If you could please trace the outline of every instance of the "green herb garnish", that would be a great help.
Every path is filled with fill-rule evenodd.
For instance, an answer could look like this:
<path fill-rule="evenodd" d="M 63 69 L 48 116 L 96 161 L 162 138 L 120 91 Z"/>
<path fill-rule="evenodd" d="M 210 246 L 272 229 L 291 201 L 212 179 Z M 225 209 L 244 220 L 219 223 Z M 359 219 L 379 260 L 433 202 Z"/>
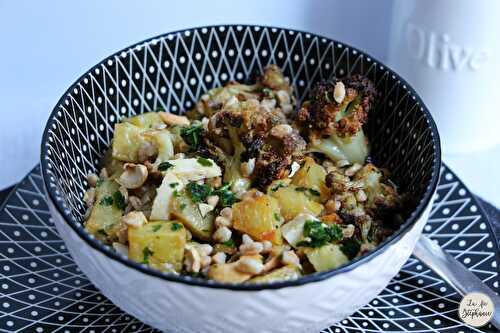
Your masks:
<path fill-rule="evenodd" d="M 280 220 L 280 215 L 278 213 L 274 213 L 274 218 L 276 221 L 280 221 L 281 219 Z"/>
<path fill-rule="evenodd" d="M 154 253 L 148 248 L 150 247 L 145 247 L 142 252 L 143 254 L 143 262 L 141 263 L 148 264 L 149 264 L 149 259 Z"/>
<path fill-rule="evenodd" d="M 174 198 L 176 198 L 180 195 L 179 194 L 177 190 L 174 190 L 172 195 L 173 195 Z"/>
<path fill-rule="evenodd" d="M 97 232 L 99 234 L 105 237 L 106 237 L 108 236 L 105 230 L 103 229 L 98 229 Z"/>
<path fill-rule="evenodd" d="M 236 246 L 236 245 L 233 239 L 229 239 L 229 240 L 222 243 L 223 245 L 231 248 L 235 248 Z"/>
<path fill-rule="evenodd" d="M 317 196 L 320 196 L 320 192 L 314 189 L 310 188 L 308 190 L 310 194 Z"/>
<path fill-rule="evenodd" d="M 175 182 L 174 183 L 170 183 L 169 185 L 171 188 L 175 188 L 179 183 Z"/>
<path fill-rule="evenodd" d="M 186 207 L 187 205 L 185 203 L 181 203 L 183 204 L 180 204 L 180 210 L 183 211 Z"/>
<path fill-rule="evenodd" d="M 158 225 L 154 225 L 152 228 L 152 231 L 155 232 L 156 232 L 160 229 L 162 228 L 163 224 L 156 224 Z"/>
<path fill-rule="evenodd" d="M 213 165 L 212 161 L 211 161 L 208 159 L 201 157 L 200 156 L 197 160 L 198 163 L 203 166 L 208 167 Z"/>
<path fill-rule="evenodd" d="M 174 223 L 171 224 L 171 231 L 176 231 L 180 229 L 182 229 L 182 224 L 174 222 Z"/>
<path fill-rule="evenodd" d="M 361 247 L 361 243 L 355 239 L 351 238 L 345 240 L 339 249 L 351 260 L 356 257 L 359 252 Z"/>
<path fill-rule="evenodd" d="M 294 189 L 300 192 L 306 192 L 306 191 L 310 193 L 311 195 L 320 196 L 320 192 L 314 189 L 305 187 L 298 187 Z"/>
<path fill-rule="evenodd" d="M 223 208 L 224 207 L 228 207 L 232 206 L 236 201 L 237 203 L 237 199 L 235 195 L 232 191 L 230 191 L 231 184 L 227 183 L 229 184 L 225 184 L 221 187 L 212 193 L 218 196 L 219 196 L 220 202 Z"/>
<path fill-rule="evenodd" d="M 334 241 L 338 241 L 342 239 L 342 230 L 337 224 L 327 225 L 319 221 L 307 220 L 304 225 L 304 229 L 303 233 L 304 237 L 308 238 L 311 240 L 302 241 L 297 244 L 299 246 L 316 247 L 320 247 L 330 242 Z"/>
<path fill-rule="evenodd" d="M 272 193 L 273 192 L 275 192 L 280 188 L 286 187 L 285 186 L 285 185 L 281 183 L 277 184 L 275 187 L 271 188 Z"/>
<path fill-rule="evenodd" d="M 200 124 L 196 124 L 190 127 L 185 127 L 181 129 L 181 135 L 185 142 L 190 146 L 191 150 L 195 150 L 197 149 L 199 145 L 201 140 L 200 140 L 202 132 L 203 130 L 201 122 Z"/>
<path fill-rule="evenodd" d="M 193 203 L 205 202 L 207 198 L 212 192 L 212 188 L 206 184 L 200 185 L 194 182 L 189 182 L 186 187 L 187 191 L 190 196 Z"/>
<path fill-rule="evenodd" d="M 263 87 L 262 92 L 266 97 L 272 97 L 273 91 L 269 88 L 264 88 Z"/>
<path fill-rule="evenodd" d="M 109 206 L 113 205 L 113 198 L 110 196 L 106 196 L 101 199 L 99 203 L 104 206 Z"/>
<path fill-rule="evenodd" d="M 113 193 L 113 202 L 115 206 L 119 209 L 124 210 L 127 206 L 127 204 L 124 197 L 122 193 L 118 191 L 117 191 Z"/>
<path fill-rule="evenodd" d="M 167 161 L 163 162 L 158 165 L 158 170 L 161 171 L 165 171 L 174 166 L 174 165 L 170 163 Z"/>
<path fill-rule="evenodd" d="M 96 183 L 96 187 L 98 187 L 102 185 L 103 181 L 102 179 L 98 179 Z"/>

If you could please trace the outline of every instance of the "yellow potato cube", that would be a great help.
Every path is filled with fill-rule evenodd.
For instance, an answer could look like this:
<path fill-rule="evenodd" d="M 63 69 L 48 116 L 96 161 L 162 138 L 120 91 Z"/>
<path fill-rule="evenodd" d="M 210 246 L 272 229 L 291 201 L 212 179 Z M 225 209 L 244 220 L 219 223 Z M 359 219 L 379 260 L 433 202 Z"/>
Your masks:
<path fill-rule="evenodd" d="M 138 152 L 145 139 L 142 135 L 143 129 L 132 124 L 127 122 L 115 124 L 114 135 L 112 146 L 112 157 L 120 161 L 136 163 L 138 162 Z"/>
<path fill-rule="evenodd" d="M 233 205 L 233 227 L 238 230 L 249 235 L 254 239 L 259 241 L 268 240 L 276 244 L 281 244 L 282 240 L 279 227 L 282 223 L 278 201 L 269 195 L 261 195 L 248 198 Z"/>
<path fill-rule="evenodd" d="M 96 195 L 94 204 L 89 218 L 85 223 L 85 228 L 98 239 L 105 241 L 114 241 L 117 237 L 117 233 L 122 227 L 121 219 L 123 211 L 120 207 L 120 205 L 115 202 L 116 198 L 116 193 L 119 193 L 119 184 L 112 180 L 103 180 L 96 188 Z"/>
<path fill-rule="evenodd" d="M 307 196 L 301 188 L 291 185 L 287 187 L 281 187 L 277 189 L 273 192 L 271 191 L 272 196 L 277 199 L 282 215 L 286 221 L 293 219 L 296 216 L 301 213 L 308 213 L 317 216 L 320 214 L 323 209 L 323 205 L 313 200 Z"/>
<path fill-rule="evenodd" d="M 305 193 L 311 198 L 316 201 L 321 202 L 325 202 L 331 196 L 329 188 L 325 185 L 325 178 L 327 173 L 323 167 L 315 162 L 311 157 L 305 157 L 303 165 L 292 178 L 292 183 L 298 187 L 302 187 L 307 189 Z"/>
<path fill-rule="evenodd" d="M 170 222 L 158 221 L 154 221 L 137 228 L 129 227 L 128 231 L 129 251 L 129 258 L 135 261 L 146 264 L 160 270 L 169 270 L 166 264 L 170 265 L 177 271 L 181 271 L 184 255 L 184 247 L 186 243 L 186 231 L 182 224 L 174 221 Z"/>
<path fill-rule="evenodd" d="M 338 267 L 348 262 L 349 260 L 345 254 L 341 250 L 339 245 L 335 244 L 328 244 L 318 248 L 308 248 L 306 251 L 306 255 L 309 261 L 317 272 L 330 270 Z"/>

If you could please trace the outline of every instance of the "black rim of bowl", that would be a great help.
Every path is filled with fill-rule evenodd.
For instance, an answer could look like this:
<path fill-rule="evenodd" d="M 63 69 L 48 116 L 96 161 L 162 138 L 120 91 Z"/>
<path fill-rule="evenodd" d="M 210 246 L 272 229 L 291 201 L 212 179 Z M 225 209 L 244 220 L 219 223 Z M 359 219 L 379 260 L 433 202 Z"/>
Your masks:
<path fill-rule="evenodd" d="M 42 174 L 48 198 L 56 208 L 58 212 L 77 234 L 89 245 L 96 250 L 101 252 L 108 257 L 150 276 L 156 277 L 167 281 L 211 288 L 246 291 L 276 289 L 287 287 L 298 286 L 313 282 L 321 281 L 342 273 L 347 272 L 370 260 L 384 251 L 392 244 L 400 240 L 413 226 L 430 203 L 438 183 L 441 164 L 441 155 L 440 140 L 436 124 L 427 108 L 412 86 L 391 69 L 385 65 L 385 70 L 396 76 L 401 83 L 406 85 L 416 98 L 416 102 L 421 105 L 429 127 L 431 131 L 435 154 L 433 164 L 432 177 L 426 190 L 416 208 L 399 229 L 381 243 L 373 250 L 360 257 L 356 258 L 348 263 L 333 270 L 306 275 L 298 279 L 264 284 L 238 284 L 222 283 L 211 280 L 183 275 L 165 273 L 136 262 L 118 254 L 110 247 L 90 236 L 83 228 L 79 228 L 80 223 L 73 218 L 62 206 L 55 193 L 56 189 L 49 187 L 48 161 L 46 143 L 48 139 L 50 126 L 58 110 L 58 106 L 64 101 L 65 97 L 77 83 L 81 81 L 88 72 L 93 70 L 110 57 L 108 56 L 77 79 L 62 96 L 51 113 L 43 134 L 41 145 L 41 162 Z M 316 34 L 294 29 L 260 25 L 236 24 L 224 24 L 220 25 L 202 26 L 178 30 L 151 37 L 120 50 L 111 56 L 115 56 L 137 46 L 168 35 L 182 33 L 186 31 L 197 30 L 204 28 L 210 29 L 233 26 L 254 27 L 292 31 L 297 33 L 308 34 L 331 41 L 341 43 L 346 47 L 370 57 L 379 64 L 384 64 L 376 58 L 348 44 Z"/>

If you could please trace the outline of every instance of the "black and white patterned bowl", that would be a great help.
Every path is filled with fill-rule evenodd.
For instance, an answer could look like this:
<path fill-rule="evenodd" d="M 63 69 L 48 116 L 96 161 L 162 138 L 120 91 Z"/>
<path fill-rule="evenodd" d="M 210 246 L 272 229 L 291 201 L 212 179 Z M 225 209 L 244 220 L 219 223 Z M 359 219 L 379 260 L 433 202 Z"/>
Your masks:
<path fill-rule="evenodd" d="M 248 330 L 256 331 L 281 330 L 307 331 L 324 327 L 345 317 L 375 297 L 398 271 L 410 255 L 427 217 L 438 179 L 440 163 L 440 145 L 436 127 L 426 107 L 412 88 L 394 72 L 368 55 L 350 46 L 319 36 L 294 30 L 257 26 L 230 25 L 195 28 L 162 35 L 131 46 L 105 59 L 77 80 L 65 93 L 51 114 L 42 140 L 41 155 L 42 172 L 51 210 L 58 230 L 75 260 L 96 286 L 117 305 L 151 325 L 161 329 L 187 332 L 202 327 L 209 332 Z M 206 90 L 233 80 L 246 81 L 269 63 L 276 63 L 295 86 L 298 102 L 304 99 L 315 82 L 335 76 L 341 77 L 359 73 L 368 76 L 382 94 L 382 101 L 371 114 L 365 129 L 371 144 L 371 156 L 377 165 L 389 168 L 401 189 L 412 194 L 414 206 L 402 227 L 375 250 L 336 270 L 309 275 L 298 280 L 259 286 L 231 285 L 185 276 L 165 274 L 129 260 L 93 238 L 82 226 L 85 209 L 82 198 L 86 188 L 86 175 L 94 172 L 112 137 L 114 124 L 124 117 L 162 108 L 177 113 L 188 110 Z"/>

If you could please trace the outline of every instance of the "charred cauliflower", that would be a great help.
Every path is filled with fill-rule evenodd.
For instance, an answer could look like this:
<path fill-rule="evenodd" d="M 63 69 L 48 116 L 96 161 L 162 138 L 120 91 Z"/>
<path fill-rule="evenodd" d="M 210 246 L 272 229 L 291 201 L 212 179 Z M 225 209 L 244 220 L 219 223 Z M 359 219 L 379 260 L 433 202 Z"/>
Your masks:
<path fill-rule="evenodd" d="M 368 154 L 368 145 L 361 126 L 366 122 L 368 113 L 373 106 L 377 93 L 371 81 L 359 75 L 355 76 L 341 80 L 324 81 L 317 84 L 310 95 L 310 99 L 304 103 L 300 109 L 296 119 L 297 124 L 308 138 L 310 151 L 323 153 L 333 160 L 347 160 L 352 163 L 363 163 Z"/>

